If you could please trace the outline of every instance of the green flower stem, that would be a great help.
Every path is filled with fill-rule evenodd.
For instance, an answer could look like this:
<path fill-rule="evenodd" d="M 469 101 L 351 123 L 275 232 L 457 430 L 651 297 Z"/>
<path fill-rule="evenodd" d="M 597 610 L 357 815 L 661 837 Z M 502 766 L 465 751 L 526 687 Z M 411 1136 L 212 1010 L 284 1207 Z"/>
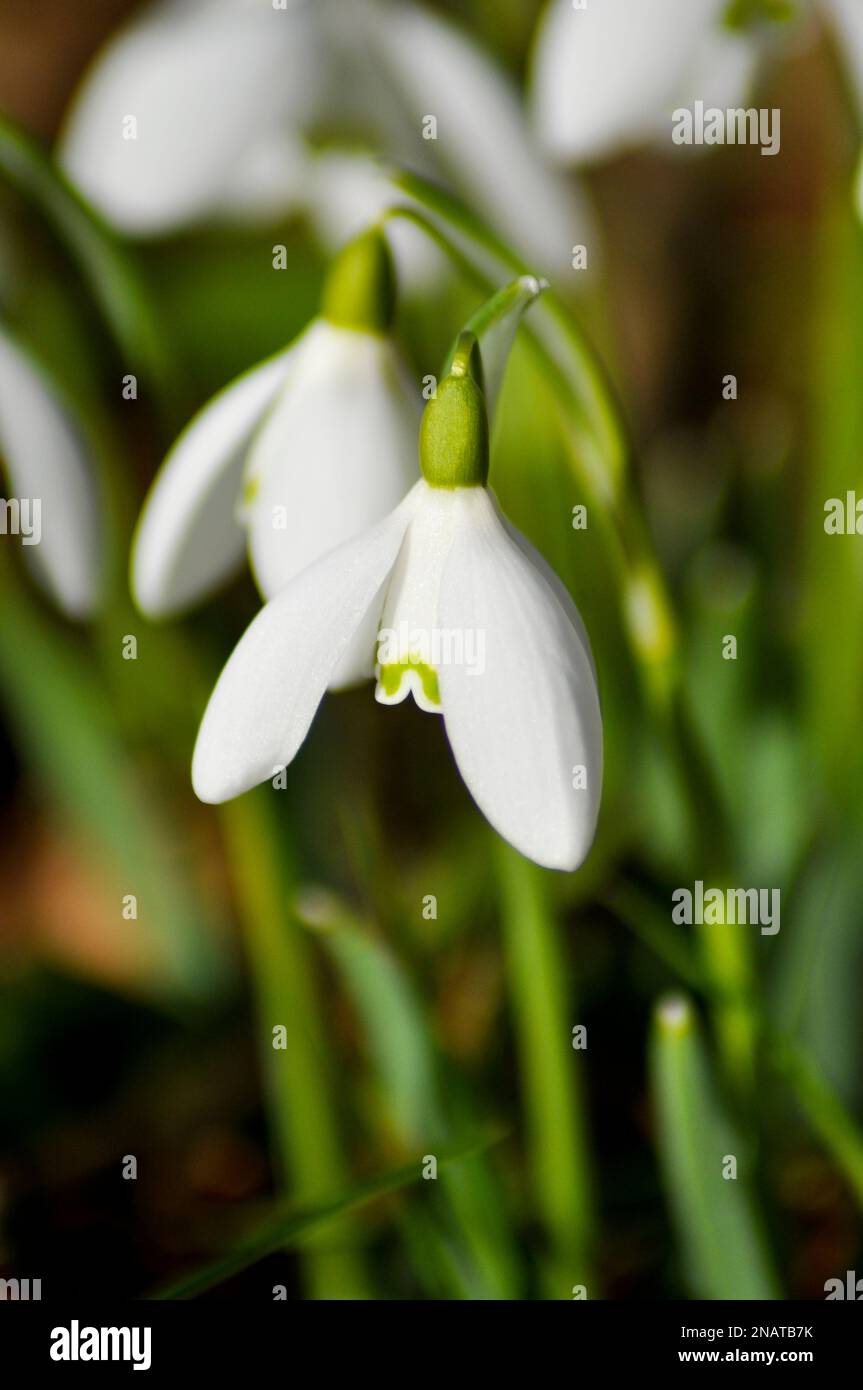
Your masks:
<path fill-rule="evenodd" d="M 344 1186 L 348 1177 L 335 1120 L 326 1036 L 306 934 L 286 907 L 294 895 L 290 872 L 286 869 L 283 836 L 268 801 L 269 787 L 248 794 L 222 807 L 222 822 L 245 934 L 257 1003 L 259 1041 L 269 1099 L 277 1155 L 284 1182 L 298 1202 L 313 1202 Z M 326 1230 L 325 1243 L 316 1243 L 303 1253 L 308 1296 L 317 1299 L 370 1297 L 355 1236 L 342 1222 Z M 274 1049 L 272 1028 L 281 1024 L 287 1029 L 287 1048 Z"/>
<path fill-rule="evenodd" d="M 550 356 L 563 363 L 563 371 L 573 390 L 591 463 L 596 469 L 599 484 L 605 479 L 609 486 L 624 479 L 630 449 L 612 386 L 597 355 L 559 301 L 551 294 L 545 296 L 537 316 L 537 330 Z M 529 274 L 529 268 L 473 212 L 451 195 L 413 172 L 397 169 L 391 172 L 392 182 L 432 216 L 419 215 L 439 233 L 440 229 L 432 219 L 438 216 L 455 235 L 455 240 L 443 232 L 440 246 L 450 255 L 453 248 L 468 268 L 490 285 L 496 286 L 504 276 Z M 409 213 L 419 211 L 412 204 L 400 210 Z M 466 239 L 471 254 L 461 250 Z"/>
<path fill-rule="evenodd" d="M 757 1094 L 757 1069 L 759 1038 L 759 1021 L 753 995 L 752 959 L 745 927 L 720 923 L 700 926 L 705 973 L 708 979 L 714 1029 L 722 1063 L 724 1079 L 729 1093 L 743 1109 L 751 1109 Z"/>
<path fill-rule="evenodd" d="M 722 1109 L 694 1009 L 687 996 L 678 995 L 661 1000 L 655 1012 L 650 1047 L 651 1090 L 664 1185 L 684 1257 L 684 1277 L 693 1296 L 710 1299 L 767 1299 L 780 1297 L 760 1214 L 750 1187 L 750 1159 L 745 1146 Z M 729 1159 L 736 1161 L 736 1176 L 727 1176 Z"/>
<path fill-rule="evenodd" d="M 451 1088 L 444 1083 L 424 1006 L 402 964 L 345 903 L 332 894 L 318 890 L 299 899 L 298 912 L 305 925 L 317 931 L 323 948 L 330 954 L 363 1026 L 371 1063 L 378 1080 L 383 1105 L 382 1128 L 388 1141 L 408 1150 L 422 1146 L 426 1153 L 436 1154 L 440 1146 L 453 1143 L 454 1136 L 478 1126 L 469 1100 L 456 1108 Z M 449 1244 L 439 1208 L 431 1204 L 427 1220 L 412 1213 L 428 1238 L 450 1248 L 452 1259 L 432 1268 L 427 1251 L 418 1261 L 417 1274 L 427 1287 L 430 1281 L 443 1282 L 450 1296 L 478 1299 L 505 1299 L 519 1297 L 518 1255 L 499 1216 L 506 1204 L 486 1155 L 477 1154 L 464 1162 L 450 1165 L 440 1174 L 440 1195 L 456 1236 Z"/>
<path fill-rule="evenodd" d="M 709 1000 L 725 1085 L 729 1095 L 745 1110 L 751 1110 L 756 1099 L 759 1040 L 759 1016 L 754 997 L 752 942 L 745 929 L 738 924 L 705 924 L 698 928 L 704 987 Z M 700 866 L 700 876 L 716 886 L 725 887 L 731 874 L 732 851 L 726 817 L 714 771 L 693 732 L 680 694 L 658 722 L 667 753 L 691 809 L 688 821 L 694 829 L 689 858 Z"/>
<path fill-rule="evenodd" d="M 477 343 L 481 351 L 482 378 L 479 383 L 483 388 L 491 419 L 499 395 L 508 359 L 517 329 L 524 313 L 548 284 L 530 276 L 522 276 L 492 295 L 469 320 L 453 345 L 444 370 L 444 375 L 453 370 L 460 345 L 466 337 Z"/>
<path fill-rule="evenodd" d="M 623 880 L 603 897 L 603 905 L 621 922 L 630 929 L 637 938 L 683 982 L 694 990 L 703 991 L 705 985 L 703 968 L 686 940 L 674 930 L 666 914 L 645 892 Z"/>
<path fill-rule="evenodd" d="M 823 1075 L 802 1048 L 787 1040 L 782 1040 L 771 1050 L 770 1061 L 790 1085 L 804 1114 L 849 1184 L 859 1206 L 863 1209 L 863 1133 Z"/>
<path fill-rule="evenodd" d="M 590 1269 L 593 1223 L 592 1173 L 588 1149 L 581 1070 L 583 1054 L 571 1048 L 571 1030 L 579 1020 L 572 1015 L 571 998 L 566 986 L 568 963 L 563 959 L 557 925 L 548 902 L 544 873 L 500 841 L 495 849 L 507 968 L 514 1011 L 517 1048 L 529 1139 L 530 1159 L 538 1210 L 554 1252 L 546 1276 L 548 1297 L 568 1298 L 573 1284 L 585 1284 L 590 1298 L 597 1296 Z"/>
<path fill-rule="evenodd" d="M 158 1301 L 189 1299 L 223 1283 L 278 1250 L 305 1244 L 311 1235 L 331 1226 L 334 1219 L 359 1210 L 382 1198 L 415 1186 L 421 1181 L 422 1161 L 418 1154 L 414 1160 L 335 1195 L 329 1193 L 316 1202 L 279 1210 L 259 1222 L 236 1249 L 152 1294 L 151 1298 Z M 450 1164 L 466 1160 L 499 1142 L 496 1135 L 475 1139 L 463 1147 L 440 1153 L 439 1166 L 445 1169 Z"/>

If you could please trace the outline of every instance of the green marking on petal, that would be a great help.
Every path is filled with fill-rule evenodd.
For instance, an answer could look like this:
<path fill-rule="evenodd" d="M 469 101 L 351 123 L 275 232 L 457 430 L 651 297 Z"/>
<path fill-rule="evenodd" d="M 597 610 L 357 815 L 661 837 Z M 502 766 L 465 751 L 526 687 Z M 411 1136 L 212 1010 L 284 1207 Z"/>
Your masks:
<path fill-rule="evenodd" d="M 254 502 L 260 490 L 260 481 L 259 477 L 253 475 L 244 479 L 242 487 L 242 492 L 241 501 L 243 506 L 249 506 Z"/>
<path fill-rule="evenodd" d="M 765 23 L 787 23 L 796 18 L 798 6 L 796 0 L 729 0 L 723 18 L 723 23 L 726 28 L 733 31 L 739 31 Z"/>
<path fill-rule="evenodd" d="M 423 662 L 409 660 L 402 662 L 388 663 L 380 668 L 379 681 L 386 696 L 395 696 L 399 691 L 405 676 L 411 670 L 419 676 L 424 696 L 429 702 L 439 706 L 441 703 L 438 676 L 434 668 Z"/>

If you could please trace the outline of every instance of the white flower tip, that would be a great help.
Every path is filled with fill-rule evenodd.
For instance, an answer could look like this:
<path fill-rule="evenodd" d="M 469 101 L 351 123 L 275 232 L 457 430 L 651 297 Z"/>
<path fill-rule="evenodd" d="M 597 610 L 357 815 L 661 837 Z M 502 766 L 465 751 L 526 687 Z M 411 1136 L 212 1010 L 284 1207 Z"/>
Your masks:
<path fill-rule="evenodd" d="M 657 1006 L 657 1020 L 660 1030 L 666 1034 L 679 1035 L 689 1030 L 692 1022 L 692 1011 L 688 1000 L 682 994 L 670 994 L 662 999 Z"/>
<path fill-rule="evenodd" d="M 84 622 L 93 618 L 101 608 L 102 592 L 101 576 L 98 572 L 83 578 L 78 582 L 66 580 L 62 583 L 43 577 L 43 585 L 48 588 L 58 608 L 67 619 L 74 622 Z"/>
<path fill-rule="evenodd" d="M 547 279 L 538 277 L 531 275 L 526 275 L 519 278 L 519 286 L 529 295 L 533 298 L 538 296 L 550 287 L 550 283 Z"/>
<path fill-rule="evenodd" d="M 222 804 L 248 789 L 246 786 L 227 785 L 220 768 L 220 760 L 211 756 L 202 728 L 193 755 L 191 780 L 194 792 L 198 799 L 205 804 L 214 805 Z"/>
<path fill-rule="evenodd" d="M 572 827 L 562 828 L 559 834 L 549 833 L 547 826 L 540 829 L 535 839 L 528 836 L 516 837 L 509 841 L 520 853 L 542 868 L 567 873 L 576 872 L 585 861 L 591 849 L 595 835 L 596 812 L 592 809 L 590 814 L 577 827 L 574 832 Z"/>
<path fill-rule="evenodd" d="M 294 901 L 294 907 L 297 917 L 302 925 L 312 930 L 323 932 L 329 930 L 345 918 L 345 908 L 338 896 L 327 888 L 317 884 L 304 884 L 299 886 Z"/>
<path fill-rule="evenodd" d="M 206 804 L 220 804 L 227 798 L 220 794 L 221 789 L 217 785 L 217 781 L 212 776 L 211 770 L 206 764 L 206 760 L 200 757 L 197 744 L 193 757 L 191 778 L 194 792 L 200 801 Z"/>
<path fill-rule="evenodd" d="M 176 615 L 180 606 L 171 602 L 170 598 L 161 585 L 155 584 L 136 558 L 137 552 L 133 551 L 129 580 L 130 592 L 135 606 L 141 615 L 151 622 L 157 622 Z"/>
<path fill-rule="evenodd" d="M 178 616 L 190 606 L 173 581 L 174 575 L 165 553 L 165 545 L 159 529 L 152 524 L 146 506 L 133 536 L 129 565 L 129 588 L 134 603 L 141 615 L 151 622 L 157 622 Z"/>
<path fill-rule="evenodd" d="M 238 761 L 235 748 L 226 745 L 224 724 L 214 712 L 214 698 L 211 697 L 200 726 L 192 758 L 191 777 L 193 790 L 200 801 L 210 805 L 220 805 L 243 793 L 256 783 L 254 777 L 242 776 L 248 767 L 244 757 Z M 218 684 L 214 696 L 219 692 Z"/>

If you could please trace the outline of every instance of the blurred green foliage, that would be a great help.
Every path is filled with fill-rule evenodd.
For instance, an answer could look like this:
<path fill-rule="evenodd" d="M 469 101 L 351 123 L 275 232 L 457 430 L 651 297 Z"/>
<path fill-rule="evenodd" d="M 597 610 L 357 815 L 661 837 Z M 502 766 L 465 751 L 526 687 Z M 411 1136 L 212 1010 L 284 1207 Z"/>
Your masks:
<path fill-rule="evenodd" d="M 850 208 L 847 160 L 812 167 L 797 150 L 787 187 L 754 194 L 743 150 L 682 166 L 651 273 L 664 325 L 653 324 L 643 268 L 628 253 L 653 155 L 632 156 L 597 174 L 591 187 L 605 222 L 605 277 L 588 300 L 536 308 L 512 357 L 495 434 L 491 478 L 506 510 L 572 589 L 593 640 L 605 716 L 607 769 L 600 832 L 588 864 L 569 879 L 533 869 L 483 827 L 430 720 L 408 705 L 383 712 L 361 691 L 327 701 L 282 793 L 265 787 L 219 813 L 196 805 L 187 781 L 192 739 L 213 677 L 259 602 L 247 577 L 177 626 L 157 630 L 133 613 L 124 580 L 133 517 L 174 430 L 214 389 L 291 339 L 316 310 L 325 258 L 305 225 L 200 232 L 145 246 L 126 245 L 90 216 L 30 139 L 0 125 L 2 211 L 14 273 L 5 284 L 4 313 L 48 355 L 91 428 L 103 467 L 113 574 L 104 610 L 92 631 L 73 630 L 51 614 L 4 543 L 0 576 L 0 697 L 4 720 L 4 934 L 0 939 L 0 1263 L 138 1294 L 202 1265 L 166 1292 L 187 1297 L 230 1279 L 229 1290 L 285 1284 L 306 1296 L 493 1298 L 664 1297 L 809 1297 L 861 1257 L 861 741 L 863 560 L 859 540 L 824 535 L 823 502 L 863 486 L 863 236 Z M 398 333 L 417 377 L 439 370 L 456 330 L 486 297 L 470 249 L 500 256 L 502 284 L 515 264 L 462 209 L 409 181 L 434 226 L 469 249 L 435 294 L 400 301 Z M 772 938 L 742 926 L 680 927 L 670 920 L 671 889 L 699 880 L 782 889 L 782 930 Z M 462 10 L 487 44 L 518 68 L 535 7 L 478 1 Z M 627 626 L 632 585 L 648 576 L 661 617 L 653 649 Z M 145 1180 L 117 1196 L 122 1154 L 146 1155 Z M 145 961 L 120 969 L 117 943 L 131 930 L 146 942 Z M 274 1191 L 297 1210 L 245 1233 Z M 143 378 L 139 401 L 121 402 L 118 382 L 133 362 Z M 722 405 L 720 380 L 741 361 L 740 402 Z M 606 345 L 616 382 L 612 391 L 582 325 Z M 138 634 L 141 656 L 130 670 L 119 658 L 124 633 Z M 439 1156 L 439 1182 L 420 1183 L 420 1155 Z M 142 919 L 124 923 L 119 901 L 135 889 Z M 52 879 L 51 845 L 71 855 L 72 869 Z M 461 1151 L 491 1127 L 506 1132 L 499 1144 Z M 287 269 L 273 274 L 270 246 L 288 246 Z M 572 530 L 575 505 L 589 505 L 588 530 Z M 721 1177 L 726 1154 L 738 1156 L 738 1180 Z M 721 658 L 726 634 L 737 636 L 737 661 Z M 271 1048 L 274 1025 L 288 1029 L 285 1052 Z"/>

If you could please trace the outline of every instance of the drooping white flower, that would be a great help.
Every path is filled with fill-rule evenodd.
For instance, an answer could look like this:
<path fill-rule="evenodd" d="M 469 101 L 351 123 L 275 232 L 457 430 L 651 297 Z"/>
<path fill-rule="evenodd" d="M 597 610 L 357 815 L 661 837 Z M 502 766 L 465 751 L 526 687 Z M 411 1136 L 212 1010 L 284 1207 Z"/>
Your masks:
<path fill-rule="evenodd" d="M 3 499 L 5 531 L 15 524 L 22 538 L 22 549 L 38 578 L 67 616 L 78 619 L 89 616 L 98 602 L 101 573 L 101 551 L 98 500 L 90 451 L 82 431 L 46 373 L 0 324 L 0 464 L 4 464 L 11 487 Z"/>
<path fill-rule="evenodd" d="M 727 0 L 599 0 L 581 8 L 569 0 L 550 0 L 538 27 L 531 58 L 530 89 L 533 122 L 540 145 L 555 159 L 574 165 L 599 160 L 630 148 L 660 141 L 668 148 L 673 112 L 701 101 L 704 108 L 735 109 L 744 104 L 767 40 L 797 30 L 789 23 L 736 25 L 728 22 L 735 7 Z M 863 4 L 858 0 L 817 0 L 812 7 L 799 7 L 804 24 L 812 12 L 832 31 L 863 114 Z M 765 0 L 763 19 L 781 19 L 784 11 L 778 2 L 773 10 Z"/>
<path fill-rule="evenodd" d="M 339 243 L 353 232 L 351 202 L 332 193 L 333 164 L 318 178 L 309 138 L 320 128 L 350 131 L 350 147 L 355 150 L 358 135 L 376 150 L 453 180 L 464 196 L 527 254 L 552 271 L 568 263 L 569 248 L 586 234 L 587 213 L 568 182 L 545 161 L 529 131 L 517 89 L 476 44 L 444 18 L 403 0 L 289 0 L 278 8 L 269 0 L 158 0 L 113 36 L 91 67 L 68 112 L 57 153 L 66 172 L 100 211 L 126 232 L 148 235 L 165 233 L 213 216 L 270 216 L 302 210 L 318 225 L 331 225 L 334 212 L 345 211 L 346 224 L 335 229 Z M 387 186 L 368 171 L 363 196 L 392 202 Z M 424 139 L 424 119 L 431 114 L 437 123 L 434 139 Z M 357 168 L 345 169 L 356 187 Z"/>
<path fill-rule="evenodd" d="M 387 331 L 394 303 L 394 280 L 390 255 L 384 235 L 372 230 L 346 246 L 329 273 L 322 312 L 289 348 L 240 377 L 205 406 L 179 438 L 157 476 L 143 510 L 133 546 L 132 587 L 138 606 L 150 617 L 179 612 L 202 597 L 239 565 L 246 547 L 258 586 L 265 597 L 272 597 L 305 566 L 384 516 L 416 478 L 415 453 L 421 406 L 419 389 L 411 380 Z"/>
<path fill-rule="evenodd" d="M 505 520 L 487 486 L 488 432 L 485 398 L 470 369 L 476 342 L 465 335 L 452 367 L 424 414 L 421 438 L 422 478 L 387 518 L 306 569 L 260 611 L 228 661 L 205 712 L 193 757 L 193 786 L 201 800 L 217 803 L 232 798 L 287 767 L 301 746 L 332 675 L 360 633 L 369 633 L 369 659 L 377 658 L 377 699 L 387 705 L 412 694 L 421 709 L 441 713 L 458 769 L 477 804 L 494 828 L 521 852 L 541 865 L 571 871 L 583 861 L 593 840 L 603 775 L 601 718 L 594 670 L 584 626 L 565 588 L 530 544 Z"/>
<path fill-rule="evenodd" d="M 745 35 L 724 29 L 721 22 L 729 0 L 602 0 L 576 9 L 569 0 L 552 0 L 540 23 L 532 56 L 531 89 L 534 122 L 541 145 L 557 160 L 576 163 L 600 159 L 627 147 L 643 144 L 670 132 L 672 112 L 698 98 L 708 106 L 737 106 L 750 81 L 756 57 L 754 46 Z"/>
<path fill-rule="evenodd" d="M 301 127 L 316 118 L 325 70 L 325 52 L 310 6 L 298 0 L 277 11 L 269 0 L 158 0 L 116 33 L 97 57 L 68 112 L 57 153 L 66 172 L 101 212 L 122 230 L 152 235 L 201 219 L 226 198 L 235 176 L 240 187 L 248 176 L 245 165 L 271 146 L 280 130 Z M 297 189 L 287 188 L 288 202 Z"/>

